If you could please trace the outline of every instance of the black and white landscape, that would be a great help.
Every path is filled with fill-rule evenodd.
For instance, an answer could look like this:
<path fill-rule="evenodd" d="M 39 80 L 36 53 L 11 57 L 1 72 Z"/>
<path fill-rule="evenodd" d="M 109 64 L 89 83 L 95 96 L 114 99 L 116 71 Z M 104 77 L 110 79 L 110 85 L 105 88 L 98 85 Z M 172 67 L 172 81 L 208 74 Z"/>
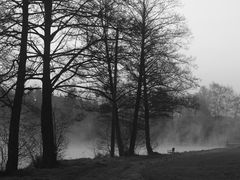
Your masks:
<path fill-rule="evenodd" d="M 204 0 L 69 0 L 1 0 L 0 5 L 0 179 L 92 179 L 127 180 L 190 179 L 213 180 L 240 179 L 240 93 L 239 72 L 240 13 L 238 9 L 240 3 L 236 0 L 226 1 Z"/>

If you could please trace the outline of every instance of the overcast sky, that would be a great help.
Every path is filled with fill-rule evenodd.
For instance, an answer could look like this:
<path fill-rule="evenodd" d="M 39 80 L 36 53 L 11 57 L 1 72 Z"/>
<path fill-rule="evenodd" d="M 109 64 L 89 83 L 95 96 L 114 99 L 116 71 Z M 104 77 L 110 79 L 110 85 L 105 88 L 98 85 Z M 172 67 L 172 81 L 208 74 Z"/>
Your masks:
<path fill-rule="evenodd" d="M 240 0 L 182 0 L 183 8 L 183 13 L 187 20 L 188 25 L 194 37 L 187 52 L 196 58 L 195 63 L 199 68 L 194 72 L 196 76 L 202 79 L 201 85 L 207 85 L 213 81 L 225 85 L 233 87 L 240 94 Z"/>

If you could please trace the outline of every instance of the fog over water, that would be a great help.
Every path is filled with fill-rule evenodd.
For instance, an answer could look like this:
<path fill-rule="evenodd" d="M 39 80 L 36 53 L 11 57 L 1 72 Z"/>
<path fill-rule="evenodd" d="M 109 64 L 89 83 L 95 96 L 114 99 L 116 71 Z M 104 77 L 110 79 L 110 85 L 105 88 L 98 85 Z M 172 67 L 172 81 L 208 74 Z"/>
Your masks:
<path fill-rule="evenodd" d="M 170 119 L 165 122 L 167 124 L 160 123 L 152 128 L 153 136 L 152 140 L 154 151 L 161 153 L 166 153 L 174 147 L 176 152 L 180 152 L 202 150 L 212 149 L 225 147 L 227 139 L 232 139 L 236 131 L 240 127 L 239 123 L 234 125 L 235 121 L 229 122 L 234 124 L 226 124 L 224 120 L 223 122 L 218 121 L 213 127 L 206 127 L 206 123 L 198 119 L 200 118 L 204 118 L 200 111 L 197 115 L 190 114 L 188 118 L 184 117 L 177 118 L 173 120 Z M 92 158 L 96 156 L 99 152 L 104 154 L 109 152 L 99 151 L 97 143 L 98 139 L 96 133 L 96 129 L 101 128 L 96 126 L 94 122 L 98 120 L 96 114 L 90 114 L 82 121 L 73 123 L 69 130 L 67 134 L 68 140 L 68 145 L 66 149 L 64 159 L 85 158 Z M 138 154 L 146 154 L 144 145 L 135 150 Z"/>

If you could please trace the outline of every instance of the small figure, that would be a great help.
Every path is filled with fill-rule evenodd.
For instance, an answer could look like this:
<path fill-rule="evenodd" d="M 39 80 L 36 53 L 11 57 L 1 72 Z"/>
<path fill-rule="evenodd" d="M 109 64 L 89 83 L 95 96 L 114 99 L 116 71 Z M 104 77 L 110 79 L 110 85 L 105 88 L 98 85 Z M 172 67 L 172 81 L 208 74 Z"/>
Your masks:
<path fill-rule="evenodd" d="M 174 147 L 166 152 L 169 154 L 174 154 L 175 152 L 175 148 Z"/>

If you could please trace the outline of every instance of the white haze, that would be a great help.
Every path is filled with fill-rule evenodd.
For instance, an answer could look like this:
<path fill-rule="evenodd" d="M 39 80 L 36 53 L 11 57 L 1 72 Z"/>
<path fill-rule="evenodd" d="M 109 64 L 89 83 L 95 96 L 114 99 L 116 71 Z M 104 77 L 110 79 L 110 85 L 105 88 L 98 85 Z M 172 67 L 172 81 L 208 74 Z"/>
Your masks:
<path fill-rule="evenodd" d="M 240 122 L 233 120 L 220 120 L 213 123 L 211 127 L 206 125 L 213 120 L 201 112 L 195 112 L 191 110 L 185 110 L 188 112 L 183 112 L 183 114 L 173 119 L 167 119 L 161 118 L 157 119 L 157 125 L 151 128 L 152 132 L 152 143 L 155 151 L 162 153 L 167 153 L 173 146 L 177 152 L 191 151 L 202 150 L 225 147 L 227 141 L 233 140 L 236 133 L 240 126 Z M 97 143 L 98 137 L 96 133 L 99 129 L 104 128 L 97 125 L 98 117 L 96 113 L 90 113 L 85 119 L 79 122 L 75 122 L 70 128 L 67 135 L 69 140 L 69 143 L 65 153 L 65 159 L 84 158 L 88 157 L 92 158 L 98 154 L 98 148 Z M 138 149 L 136 153 L 145 154 L 145 148 L 143 147 Z"/>
<path fill-rule="evenodd" d="M 239 9 L 240 5 L 240 0 L 181 0 L 183 5 L 182 13 L 186 18 L 188 26 L 194 37 L 187 52 L 190 55 L 196 58 L 195 64 L 199 67 L 194 73 L 196 76 L 202 79 L 201 85 L 207 85 L 214 81 L 215 82 L 233 87 L 240 94 L 240 83 L 239 79 L 240 75 L 240 52 L 239 54 L 240 46 L 240 13 Z"/>

